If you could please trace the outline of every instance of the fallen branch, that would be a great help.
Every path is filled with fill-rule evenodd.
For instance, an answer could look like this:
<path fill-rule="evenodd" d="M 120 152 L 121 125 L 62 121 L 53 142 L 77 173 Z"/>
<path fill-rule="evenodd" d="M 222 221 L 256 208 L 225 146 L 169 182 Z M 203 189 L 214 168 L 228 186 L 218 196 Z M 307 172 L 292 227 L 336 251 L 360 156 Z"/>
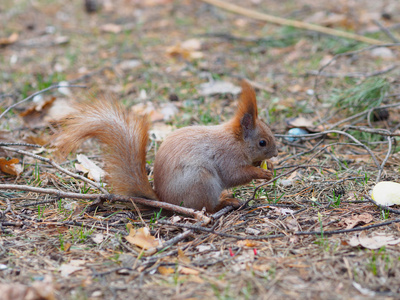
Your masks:
<path fill-rule="evenodd" d="M 104 201 L 129 203 L 130 205 L 132 201 L 138 204 L 159 208 L 194 217 L 196 219 L 205 223 L 203 224 L 207 224 L 212 220 L 203 213 L 203 212 L 192 209 L 179 206 L 164 202 L 134 197 L 129 197 L 120 195 L 110 194 L 82 194 L 69 192 L 65 192 L 55 189 L 49 189 L 33 187 L 25 185 L 0 184 L 0 189 L 20 190 L 38 193 L 51 194 L 61 198 L 72 198 L 92 200 L 99 199 L 99 198 Z"/>
<path fill-rule="evenodd" d="M 173 223 L 168 221 L 163 220 L 159 220 L 158 223 L 168 225 L 190 229 L 194 231 L 201 231 L 210 233 L 218 235 L 223 237 L 234 238 L 238 240 L 264 240 L 268 239 L 285 237 L 305 235 L 315 235 L 319 236 L 324 235 L 324 236 L 329 235 L 339 234 L 367 230 L 384 226 L 400 222 L 400 219 L 396 219 L 384 222 L 376 224 L 365 226 L 357 227 L 349 229 L 338 230 L 324 231 L 298 231 L 291 234 L 280 234 L 256 236 L 251 236 L 247 235 L 245 236 L 241 236 L 214 231 L 212 228 L 207 228 L 194 225 L 186 224 Z"/>
<path fill-rule="evenodd" d="M 309 30 L 326 34 L 339 37 L 346 38 L 369 44 L 378 45 L 383 43 L 379 40 L 362 36 L 348 32 L 341 31 L 317 25 L 299 21 L 295 20 L 291 20 L 275 16 L 262 13 L 239 6 L 234 4 L 219 0 L 202 0 L 202 1 L 223 9 L 231 12 L 249 17 L 258 20 L 276 24 L 281 25 L 290 26 L 302 29 Z"/>
<path fill-rule="evenodd" d="M 391 212 L 391 213 L 400 214 L 400 210 L 395 210 L 387 206 L 381 205 L 379 204 L 370 197 L 368 195 L 364 195 L 364 198 L 368 200 L 368 201 L 372 203 L 379 208 L 384 211 Z"/>

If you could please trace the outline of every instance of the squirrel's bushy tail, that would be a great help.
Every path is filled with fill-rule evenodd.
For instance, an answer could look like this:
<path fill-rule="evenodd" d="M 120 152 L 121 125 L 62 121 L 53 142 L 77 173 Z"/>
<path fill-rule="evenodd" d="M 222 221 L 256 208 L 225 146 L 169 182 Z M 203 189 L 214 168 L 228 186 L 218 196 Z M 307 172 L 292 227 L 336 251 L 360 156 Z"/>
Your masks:
<path fill-rule="evenodd" d="M 112 184 L 113 192 L 123 195 L 141 197 L 149 199 L 158 199 L 148 180 L 145 166 L 146 160 L 146 147 L 148 140 L 148 136 L 149 122 L 146 116 L 138 116 L 129 111 L 114 101 L 103 100 L 105 101 L 96 100 L 91 102 L 75 104 L 75 107 L 77 111 L 72 115 L 64 119 L 62 123 L 63 127 L 61 133 L 57 135 L 55 145 L 62 155 L 66 156 L 69 152 L 74 151 L 88 138 L 96 138 L 103 146 L 105 164 L 105 168 L 108 173 L 108 182 Z"/>

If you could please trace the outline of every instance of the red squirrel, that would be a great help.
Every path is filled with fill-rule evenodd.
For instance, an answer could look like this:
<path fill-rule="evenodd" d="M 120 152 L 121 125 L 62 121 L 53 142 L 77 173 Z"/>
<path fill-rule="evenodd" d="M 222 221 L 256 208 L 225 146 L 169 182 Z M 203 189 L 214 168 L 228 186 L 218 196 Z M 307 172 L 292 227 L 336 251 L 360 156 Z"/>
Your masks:
<path fill-rule="evenodd" d="M 114 192 L 123 195 L 158 200 L 199 210 L 205 207 L 207 212 L 215 212 L 228 205 L 239 207 L 241 203 L 238 199 L 228 197 L 225 189 L 245 184 L 254 179 L 272 180 L 273 172 L 258 167 L 263 160 L 277 156 L 276 142 L 268 125 L 258 118 L 256 98 L 255 92 L 248 82 L 243 80 L 241 85 L 242 89 L 237 111 L 233 118 L 224 124 L 211 126 L 191 126 L 178 129 L 167 137 L 156 154 L 154 165 L 154 191 L 149 182 L 146 170 L 146 148 L 148 141 L 149 120 L 147 116 L 138 116 L 114 102 L 97 100 L 93 102 L 76 104 L 77 112 L 63 121 L 63 128 L 55 143 L 60 153 L 64 156 L 78 147 L 84 140 L 94 137 L 104 146 L 105 155 L 105 169 L 109 175 L 108 180 L 111 184 Z"/>

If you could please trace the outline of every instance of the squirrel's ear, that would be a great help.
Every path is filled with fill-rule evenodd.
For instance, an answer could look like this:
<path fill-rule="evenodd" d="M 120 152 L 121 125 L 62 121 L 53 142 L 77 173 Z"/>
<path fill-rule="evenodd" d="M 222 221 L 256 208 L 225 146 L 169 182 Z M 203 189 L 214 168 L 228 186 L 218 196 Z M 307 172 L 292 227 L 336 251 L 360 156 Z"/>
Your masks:
<path fill-rule="evenodd" d="M 254 121 L 254 123 L 258 116 L 257 111 L 257 104 L 255 91 L 249 82 L 243 79 L 241 83 L 242 92 L 241 93 L 239 104 L 239 108 L 238 113 L 248 113 L 253 117 Z"/>
<path fill-rule="evenodd" d="M 239 101 L 238 109 L 234 118 L 235 120 L 235 125 L 237 133 L 243 133 L 244 138 L 248 135 L 249 131 L 254 129 L 256 125 L 257 113 L 257 105 L 255 92 L 251 85 L 245 80 L 242 80 L 241 84 L 242 90 Z"/>

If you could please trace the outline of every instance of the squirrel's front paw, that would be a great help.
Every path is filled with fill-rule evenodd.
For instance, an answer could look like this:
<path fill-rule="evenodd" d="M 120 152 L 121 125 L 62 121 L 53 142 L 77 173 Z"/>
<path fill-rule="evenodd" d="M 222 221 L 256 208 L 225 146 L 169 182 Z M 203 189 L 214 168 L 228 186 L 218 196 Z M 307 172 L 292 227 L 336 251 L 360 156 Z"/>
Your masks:
<path fill-rule="evenodd" d="M 259 179 L 264 179 L 268 181 L 272 179 L 273 177 L 273 172 L 268 170 L 264 170 L 262 174 L 262 177 Z"/>

